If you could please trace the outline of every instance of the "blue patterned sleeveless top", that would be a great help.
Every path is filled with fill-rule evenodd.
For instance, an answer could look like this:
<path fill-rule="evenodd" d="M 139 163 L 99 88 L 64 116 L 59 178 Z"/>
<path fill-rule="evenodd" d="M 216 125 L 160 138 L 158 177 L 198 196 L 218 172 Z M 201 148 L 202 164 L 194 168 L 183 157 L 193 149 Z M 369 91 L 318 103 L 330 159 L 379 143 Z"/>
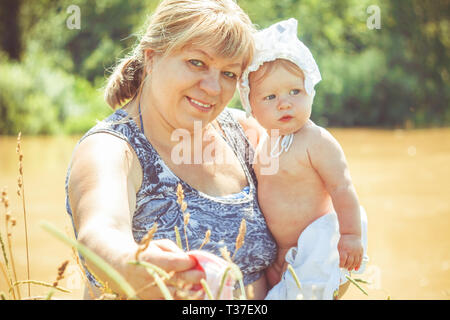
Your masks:
<path fill-rule="evenodd" d="M 256 192 L 257 182 L 250 161 L 253 157 L 254 150 L 249 143 L 240 125 L 227 108 L 216 118 L 224 133 L 223 137 L 235 153 L 247 177 L 248 185 L 240 193 L 223 196 L 211 196 L 194 189 L 174 174 L 164 162 L 137 125 L 124 110 L 120 109 L 88 131 L 79 142 L 90 135 L 101 132 L 111 134 L 129 143 L 134 150 L 143 169 L 143 179 L 140 190 L 136 193 L 136 207 L 132 221 L 133 234 L 135 241 L 140 242 L 155 222 L 159 225 L 153 239 L 170 239 L 176 241 L 175 225 L 180 231 L 184 250 L 187 250 L 184 238 L 184 218 L 177 200 L 176 190 L 179 183 L 182 187 L 190 216 L 186 231 L 190 251 L 201 247 L 206 231 L 211 230 L 210 241 L 202 249 L 220 256 L 220 248 L 225 246 L 232 256 L 235 250 L 235 242 L 242 218 L 246 220 L 246 232 L 243 246 L 236 253 L 233 260 L 240 268 L 244 277 L 244 285 L 250 284 L 260 278 L 264 269 L 272 263 L 276 256 L 276 245 L 258 205 Z M 70 166 L 66 178 L 66 207 L 68 214 L 73 217 L 68 198 L 68 179 L 70 172 Z M 95 285 L 100 285 L 86 268 L 87 278 Z"/>

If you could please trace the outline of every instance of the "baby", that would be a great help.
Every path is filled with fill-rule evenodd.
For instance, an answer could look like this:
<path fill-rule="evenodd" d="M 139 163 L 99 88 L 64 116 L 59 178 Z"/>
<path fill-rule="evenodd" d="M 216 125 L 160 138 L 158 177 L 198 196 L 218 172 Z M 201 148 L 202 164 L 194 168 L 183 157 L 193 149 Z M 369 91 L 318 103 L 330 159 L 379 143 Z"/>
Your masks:
<path fill-rule="evenodd" d="M 254 59 L 242 77 L 239 87 L 242 102 L 248 117 L 251 113 L 267 131 L 267 135 L 259 144 L 256 151 L 257 157 L 254 166 L 258 181 L 258 200 L 268 225 L 278 245 L 277 261 L 266 271 L 270 289 L 266 299 L 331 299 L 336 298 L 340 286 L 347 281 L 348 270 L 363 271 L 366 260 L 367 224 L 365 212 L 359 204 L 350 176 L 345 157 L 340 145 L 327 130 L 316 125 L 310 119 L 315 86 L 322 78 L 310 50 L 297 38 L 297 20 L 290 19 L 275 24 L 255 34 L 256 47 Z M 263 159 L 269 157 L 278 161 L 277 172 L 270 172 L 264 165 Z M 286 269 L 289 263 L 300 281 L 300 289 L 291 272 Z"/>

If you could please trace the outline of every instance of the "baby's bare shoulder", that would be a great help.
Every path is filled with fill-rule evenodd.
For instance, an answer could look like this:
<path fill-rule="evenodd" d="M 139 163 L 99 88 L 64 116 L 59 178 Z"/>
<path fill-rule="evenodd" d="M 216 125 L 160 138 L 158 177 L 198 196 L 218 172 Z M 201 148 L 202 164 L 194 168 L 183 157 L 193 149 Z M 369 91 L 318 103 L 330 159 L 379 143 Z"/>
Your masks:
<path fill-rule="evenodd" d="M 301 132 L 297 132 L 301 135 L 305 142 L 307 150 L 309 156 L 312 161 L 333 161 L 337 158 L 340 158 L 342 155 L 342 149 L 339 143 L 330 132 L 326 129 L 313 123 L 311 120 L 309 123 L 302 128 Z"/>
<path fill-rule="evenodd" d="M 327 142 L 335 140 L 329 131 L 324 128 L 317 125 L 312 121 L 308 119 L 308 122 L 295 134 L 296 138 L 304 140 L 309 146 L 320 145 Z"/>

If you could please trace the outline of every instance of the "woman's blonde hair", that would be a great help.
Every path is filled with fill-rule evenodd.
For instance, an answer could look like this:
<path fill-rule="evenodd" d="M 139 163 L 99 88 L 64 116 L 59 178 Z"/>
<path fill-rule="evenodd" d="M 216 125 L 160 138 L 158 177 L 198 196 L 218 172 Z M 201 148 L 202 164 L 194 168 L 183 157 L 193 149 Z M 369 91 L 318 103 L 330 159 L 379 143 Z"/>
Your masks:
<path fill-rule="evenodd" d="M 146 31 L 130 55 L 120 61 L 109 78 L 105 90 L 104 99 L 114 109 L 133 97 L 141 86 L 145 74 L 144 67 L 145 62 L 144 55 L 145 50 L 150 49 L 157 53 L 165 55 L 180 49 L 187 45 L 203 46 L 214 48 L 221 57 L 233 58 L 244 57 L 244 68 L 249 64 L 253 56 L 254 45 L 253 38 L 254 28 L 247 14 L 238 6 L 234 0 L 164 0 L 159 5 L 156 10 L 149 18 Z"/>

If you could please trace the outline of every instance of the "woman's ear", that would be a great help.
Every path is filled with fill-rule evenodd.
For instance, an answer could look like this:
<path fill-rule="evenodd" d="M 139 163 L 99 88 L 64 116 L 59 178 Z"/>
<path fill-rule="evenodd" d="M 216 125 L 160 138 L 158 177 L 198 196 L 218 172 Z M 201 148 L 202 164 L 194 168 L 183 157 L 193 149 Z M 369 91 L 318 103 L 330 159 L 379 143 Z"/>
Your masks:
<path fill-rule="evenodd" d="M 154 62 L 155 52 L 151 49 L 147 49 L 145 50 L 144 51 L 144 63 L 145 73 L 146 75 L 150 73 L 152 68 L 153 62 Z"/>

